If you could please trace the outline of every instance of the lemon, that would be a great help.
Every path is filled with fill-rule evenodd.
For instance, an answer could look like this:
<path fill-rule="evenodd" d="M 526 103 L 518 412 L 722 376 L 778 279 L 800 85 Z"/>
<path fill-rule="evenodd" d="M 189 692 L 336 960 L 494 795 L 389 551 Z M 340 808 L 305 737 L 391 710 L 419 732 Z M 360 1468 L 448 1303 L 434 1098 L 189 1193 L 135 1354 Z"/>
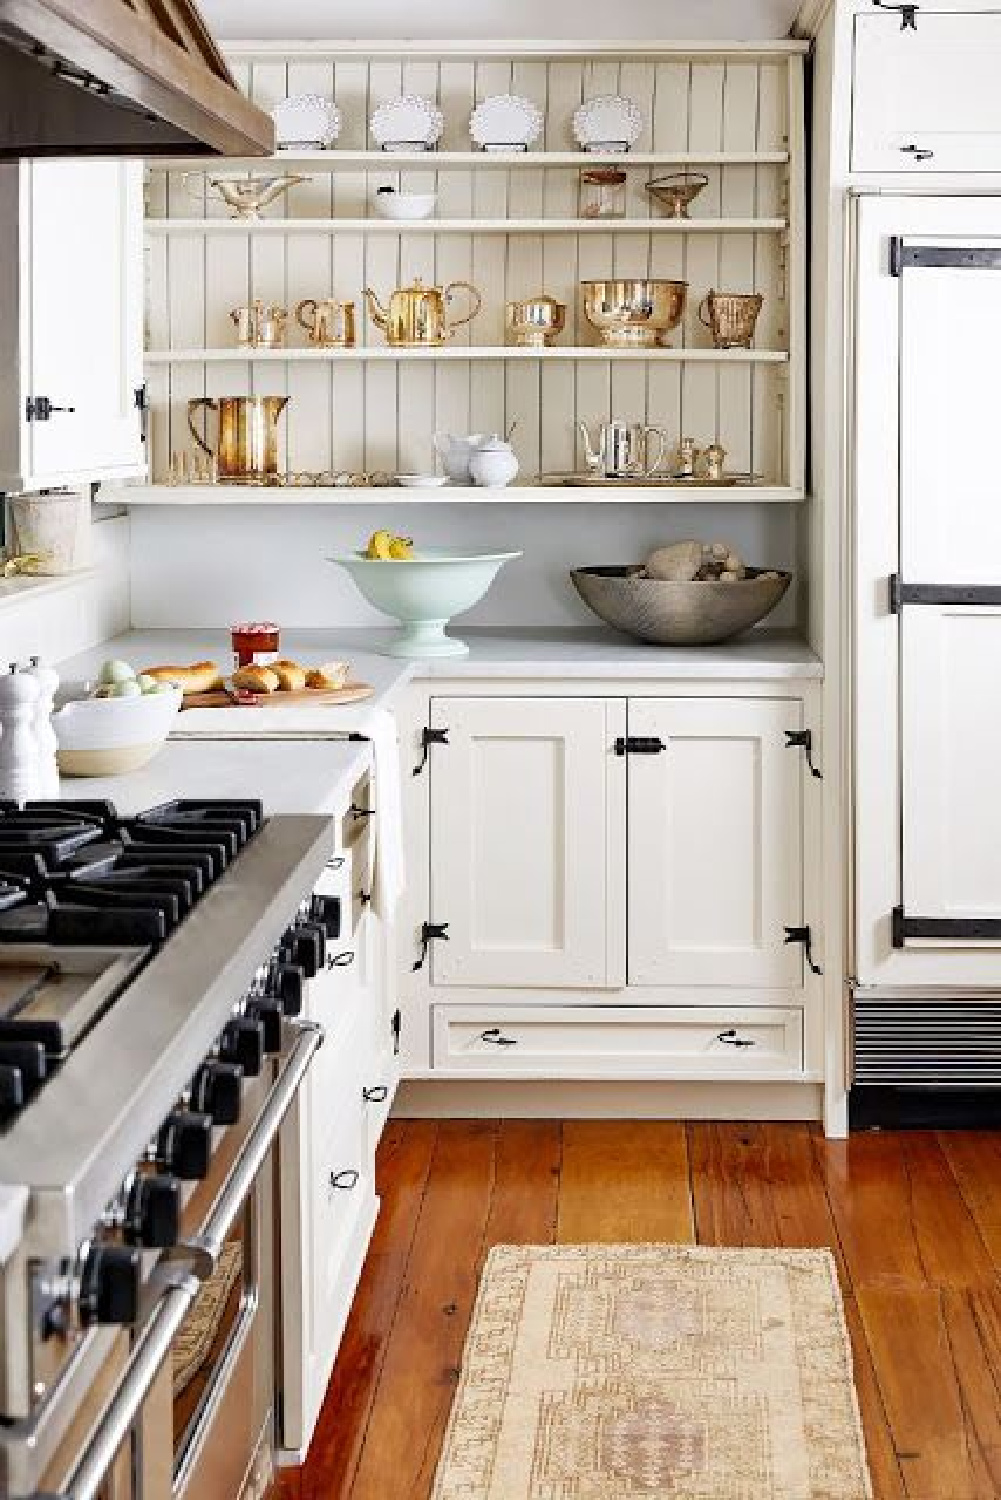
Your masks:
<path fill-rule="evenodd" d="M 391 557 L 391 549 L 394 539 L 391 533 L 385 530 L 377 530 L 370 537 L 365 555 L 368 559 L 377 560 L 385 560 Z"/>
<path fill-rule="evenodd" d="M 390 557 L 395 560 L 408 560 L 412 558 L 413 548 L 413 542 L 410 538 L 393 537 L 390 546 Z"/>

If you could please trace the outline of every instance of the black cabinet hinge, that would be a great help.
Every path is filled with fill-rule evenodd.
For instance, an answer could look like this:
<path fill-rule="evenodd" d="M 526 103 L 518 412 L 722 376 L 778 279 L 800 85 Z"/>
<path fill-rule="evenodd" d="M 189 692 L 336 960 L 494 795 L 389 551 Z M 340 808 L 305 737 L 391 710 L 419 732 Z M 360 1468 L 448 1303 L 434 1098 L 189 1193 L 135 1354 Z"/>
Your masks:
<path fill-rule="evenodd" d="M 427 765 L 429 756 L 429 749 L 432 744 L 449 745 L 448 736 L 449 732 L 447 728 L 436 728 L 424 727 L 421 734 L 422 756 L 419 762 L 414 768 L 412 773 L 414 777 L 419 776 Z"/>
<path fill-rule="evenodd" d="M 413 964 L 413 972 L 417 972 L 423 968 L 427 958 L 430 942 L 439 940 L 449 941 L 448 929 L 449 923 L 436 924 L 424 922 L 421 929 L 421 951 L 419 959 Z"/>
<path fill-rule="evenodd" d="M 910 30 L 917 32 L 917 13 L 921 6 L 915 3 L 891 3 L 891 0 L 872 0 L 874 7 L 899 14 L 901 18 L 901 31 Z"/>
<path fill-rule="evenodd" d="M 140 436 L 143 443 L 148 442 L 149 403 L 146 382 L 134 389 L 134 405 L 140 416 Z"/>
<path fill-rule="evenodd" d="M 46 395 L 36 397 L 28 397 L 26 401 L 25 418 L 27 422 L 39 422 L 48 421 L 54 413 L 73 413 L 76 409 L 72 406 L 56 406 Z"/>
<path fill-rule="evenodd" d="M 810 926 L 788 926 L 784 927 L 785 935 L 785 940 L 786 945 L 798 943 L 802 945 L 806 962 L 812 973 L 816 975 L 822 975 L 823 971 L 821 967 L 815 963 L 812 952 L 812 932 Z"/>
<path fill-rule="evenodd" d="M 398 1007 L 394 1012 L 391 1021 L 391 1033 L 394 1055 L 399 1055 L 401 1047 L 402 1017 L 401 1011 Z"/>
<path fill-rule="evenodd" d="M 812 777 L 819 780 L 823 779 L 822 772 L 818 769 L 813 760 L 813 745 L 812 730 L 808 728 L 800 730 L 785 731 L 786 748 L 801 748 L 804 752 L 805 761 Z"/>
<path fill-rule="evenodd" d="M 630 754 L 657 754 L 667 751 L 667 744 L 658 737 L 644 737 L 630 736 L 617 738 L 614 743 L 614 752 L 616 756 L 623 757 Z"/>

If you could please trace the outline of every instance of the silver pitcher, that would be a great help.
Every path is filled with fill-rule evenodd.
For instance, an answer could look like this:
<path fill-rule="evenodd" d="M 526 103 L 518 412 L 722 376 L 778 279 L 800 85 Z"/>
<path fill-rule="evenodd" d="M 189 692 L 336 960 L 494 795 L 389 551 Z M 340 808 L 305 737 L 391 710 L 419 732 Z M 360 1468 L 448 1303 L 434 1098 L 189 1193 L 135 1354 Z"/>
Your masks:
<path fill-rule="evenodd" d="M 646 478 L 662 468 L 666 457 L 668 440 L 666 432 L 661 428 L 650 424 L 636 423 L 614 419 L 598 426 L 596 444 L 584 421 L 579 421 L 578 426 L 584 445 L 585 460 L 588 472 L 612 478 Z M 656 439 L 656 453 L 651 455 L 652 439 Z"/>

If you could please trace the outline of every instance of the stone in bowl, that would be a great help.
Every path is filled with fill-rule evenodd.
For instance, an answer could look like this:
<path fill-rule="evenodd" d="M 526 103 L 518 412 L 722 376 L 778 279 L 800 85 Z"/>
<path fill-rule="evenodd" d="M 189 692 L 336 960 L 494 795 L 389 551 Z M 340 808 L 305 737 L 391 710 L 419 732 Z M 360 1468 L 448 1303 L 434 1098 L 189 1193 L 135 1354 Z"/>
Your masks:
<path fill-rule="evenodd" d="M 749 568 L 744 579 L 737 581 L 668 581 L 646 578 L 642 564 L 625 566 L 590 567 L 571 570 L 571 580 L 584 603 L 606 623 L 640 640 L 663 645 L 682 646 L 718 644 L 753 627 L 774 609 L 789 587 L 791 573 Z"/>

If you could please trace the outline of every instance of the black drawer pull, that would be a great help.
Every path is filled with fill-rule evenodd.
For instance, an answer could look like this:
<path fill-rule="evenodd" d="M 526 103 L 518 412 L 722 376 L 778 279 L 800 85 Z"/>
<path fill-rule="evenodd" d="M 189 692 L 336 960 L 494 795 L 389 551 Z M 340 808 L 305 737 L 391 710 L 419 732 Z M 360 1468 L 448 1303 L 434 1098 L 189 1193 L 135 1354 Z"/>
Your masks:
<path fill-rule="evenodd" d="M 738 1048 L 746 1048 L 753 1047 L 757 1043 L 752 1039 L 741 1037 L 733 1027 L 718 1034 L 717 1039 L 721 1043 Z"/>
<path fill-rule="evenodd" d="M 360 1180 L 360 1172 L 355 1169 L 347 1169 L 340 1172 L 330 1174 L 329 1182 L 331 1187 L 335 1189 L 349 1191 L 354 1189 Z"/>
<path fill-rule="evenodd" d="M 356 804 L 352 803 L 349 808 L 348 811 L 353 820 L 358 820 L 374 816 L 375 808 L 364 808 L 360 807 Z"/>
<path fill-rule="evenodd" d="M 517 1039 L 506 1036 L 501 1032 L 499 1028 L 494 1027 L 481 1033 L 481 1041 L 493 1045 L 504 1047 L 509 1047 L 517 1045 Z"/>
<path fill-rule="evenodd" d="M 335 871 L 340 870 L 343 866 L 345 862 L 345 855 L 337 855 L 326 861 L 326 868 Z"/>
<path fill-rule="evenodd" d="M 916 143 L 911 143 L 900 147 L 900 153 L 910 155 L 914 161 L 921 162 L 929 160 L 933 158 L 935 153 L 932 149 L 919 147 Z"/>
<path fill-rule="evenodd" d="M 336 954 L 328 955 L 327 962 L 327 967 L 328 971 L 337 968 L 345 968 L 351 965 L 355 960 L 355 952 L 352 950 L 346 950 Z"/>
<path fill-rule="evenodd" d="M 363 1088 L 363 1101 L 367 1103 L 383 1103 L 388 1097 L 388 1086 L 380 1085 Z"/>

